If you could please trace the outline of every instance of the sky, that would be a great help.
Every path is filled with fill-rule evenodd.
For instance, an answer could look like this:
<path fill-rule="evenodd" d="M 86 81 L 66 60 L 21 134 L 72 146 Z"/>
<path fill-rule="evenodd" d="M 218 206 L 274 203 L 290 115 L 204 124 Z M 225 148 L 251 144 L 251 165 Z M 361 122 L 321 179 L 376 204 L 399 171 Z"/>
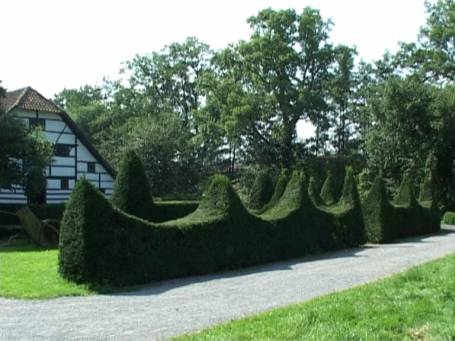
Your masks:
<path fill-rule="evenodd" d="M 239 40 L 248 38 L 251 32 L 246 20 L 260 10 L 269 7 L 276 9 L 293 8 L 300 12 L 306 6 L 318 8 L 325 19 L 331 18 L 334 23 L 331 36 L 332 42 L 356 46 L 360 57 L 367 61 L 379 59 L 386 50 L 396 51 L 398 41 L 416 41 L 419 28 L 425 23 L 424 0 L 232 0 L 228 1 L 190 0 L 109 0 L 2 0 L 0 7 L 2 13 L 0 23 L 1 46 L 0 55 L 0 78 L 3 86 L 10 90 L 30 85 L 48 98 L 65 88 L 73 88 L 88 84 L 101 84 L 103 77 L 116 78 L 122 63 L 132 58 L 137 54 L 144 54 L 159 50 L 164 46 L 173 42 L 180 42 L 189 36 L 195 36 L 215 49 L 219 49 Z"/>

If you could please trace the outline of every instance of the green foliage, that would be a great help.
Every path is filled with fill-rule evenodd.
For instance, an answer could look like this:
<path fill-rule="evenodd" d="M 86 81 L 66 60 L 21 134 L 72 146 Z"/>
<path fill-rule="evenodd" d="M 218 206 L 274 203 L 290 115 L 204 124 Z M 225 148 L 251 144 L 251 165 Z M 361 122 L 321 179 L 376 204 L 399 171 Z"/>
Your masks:
<path fill-rule="evenodd" d="M 127 151 L 124 155 L 117 175 L 114 184 L 112 198 L 111 198 L 113 205 L 127 213 L 146 219 L 152 218 L 154 208 L 149 183 L 140 159 L 134 151 Z"/>
<path fill-rule="evenodd" d="M 336 197 L 335 186 L 332 173 L 330 172 L 329 171 L 326 179 L 323 184 L 322 189 L 321 187 L 320 197 L 325 205 L 332 205 L 337 201 Z"/>
<path fill-rule="evenodd" d="M 27 130 L 22 121 L 9 113 L 0 114 L 0 187 L 7 188 L 14 184 L 27 185 L 28 172 L 32 170 L 34 175 L 40 171 L 42 172 L 49 162 L 52 152 L 52 148 L 51 143 L 47 141 L 42 132 L 39 128 Z M 32 189 L 29 193 L 33 196 L 36 192 Z M 15 160 L 23 160 L 20 164 Z M 30 189 L 30 182 L 28 187 Z"/>
<path fill-rule="evenodd" d="M 319 205 L 323 204 L 318 189 L 317 182 L 314 176 L 311 176 L 310 179 L 309 184 L 309 188 L 308 190 L 310 198 L 311 198 L 316 206 L 321 206 Z"/>
<path fill-rule="evenodd" d="M 267 170 L 259 172 L 251 189 L 249 199 L 249 208 L 254 209 L 260 209 L 271 200 L 272 196 L 274 193 L 273 183 L 271 178 Z"/>
<path fill-rule="evenodd" d="M 446 212 L 444 215 L 442 220 L 443 224 L 454 225 L 455 225 L 455 212 Z"/>
<path fill-rule="evenodd" d="M 46 178 L 43 169 L 35 167 L 32 167 L 27 170 L 26 176 L 26 180 L 24 188 L 24 191 L 26 195 L 28 203 L 35 204 L 40 204 L 44 203 L 45 198 L 42 197 L 45 195 L 47 184 Z"/>
<path fill-rule="evenodd" d="M 434 221 L 430 210 L 422 206 L 393 206 L 388 202 L 382 177 L 377 178 L 364 203 L 361 205 L 352 169 L 347 168 L 341 200 L 330 207 L 318 207 L 310 197 L 308 178 L 298 171 L 294 171 L 279 201 L 259 216 L 250 213 L 243 205 L 226 176 L 218 175 L 213 177 L 196 211 L 182 218 L 158 224 L 145 221 L 116 209 L 94 188 L 85 180 L 79 181 L 73 191 L 61 224 L 60 253 L 60 271 L 64 277 L 81 283 L 125 285 L 143 283 L 153 280 L 205 273 L 305 255 L 317 252 L 359 245 L 367 241 L 387 241 L 398 236 L 406 236 L 435 231 L 439 228 L 428 224 Z"/>
<path fill-rule="evenodd" d="M 389 202 L 384 182 L 382 177 L 378 176 L 362 204 L 362 208 L 368 241 L 377 242 L 387 242 L 399 237 L 406 237 L 419 235 L 427 233 L 437 232 L 440 228 L 440 214 L 437 208 L 430 203 L 426 202 L 422 202 L 418 203 L 414 195 L 411 182 L 409 176 L 405 175 L 403 178 L 398 195 L 396 197 L 394 205 Z"/>
<path fill-rule="evenodd" d="M 153 217 L 151 217 L 151 221 L 156 222 L 162 222 L 170 220 L 174 220 L 185 216 L 193 212 L 198 208 L 199 202 L 195 201 L 163 201 L 159 202 L 154 202 L 155 208 L 153 213 Z"/>
<path fill-rule="evenodd" d="M 409 172 L 406 172 L 404 175 L 398 191 L 394 199 L 394 204 L 401 206 L 415 206 L 415 198 L 412 181 Z"/>
<path fill-rule="evenodd" d="M 269 202 L 260 209 L 255 211 L 258 215 L 263 213 L 277 204 L 285 191 L 288 181 L 289 176 L 288 178 L 287 172 L 286 170 L 282 170 L 278 176 L 275 186 L 273 194 Z"/>
<path fill-rule="evenodd" d="M 205 173 L 200 171 L 203 168 L 199 160 L 194 157 L 195 152 L 192 143 L 192 136 L 187 132 L 185 127 L 178 115 L 174 113 L 164 113 L 130 120 L 124 127 L 124 135 L 127 141 L 128 148 L 135 150 L 141 157 L 146 174 L 151 179 L 159 179 L 159 181 L 155 181 L 150 185 L 155 196 L 176 198 L 186 193 L 187 195 L 199 193 L 199 186 Z"/>
<path fill-rule="evenodd" d="M 393 224 L 393 207 L 389 202 L 385 184 L 382 176 L 377 176 L 362 205 L 362 208 L 365 224 L 367 239 L 372 242 L 387 242 L 397 237 L 397 231 L 395 231 Z"/>

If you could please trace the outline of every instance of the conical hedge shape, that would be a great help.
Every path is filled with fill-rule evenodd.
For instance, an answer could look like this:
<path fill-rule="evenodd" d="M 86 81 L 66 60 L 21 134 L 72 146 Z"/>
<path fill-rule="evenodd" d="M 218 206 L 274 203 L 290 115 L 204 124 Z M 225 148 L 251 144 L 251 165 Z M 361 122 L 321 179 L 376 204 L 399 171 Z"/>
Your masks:
<path fill-rule="evenodd" d="M 393 227 L 394 214 L 392 205 L 389 203 L 385 184 L 382 176 L 377 176 L 362 205 L 362 209 L 365 225 L 367 239 L 372 242 L 384 242 L 389 241 L 396 237 L 397 234 Z"/>
<path fill-rule="evenodd" d="M 322 203 L 322 201 L 320 197 L 319 192 L 317 189 L 317 184 L 316 180 L 312 175 L 309 182 L 308 193 L 310 197 L 313 201 L 315 205 L 321 205 Z"/>
<path fill-rule="evenodd" d="M 257 214 L 261 214 L 275 205 L 276 205 L 282 196 L 286 188 L 288 181 L 288 176 L 286 171 L 281 171 L 277 179 L 272 197 L 269 202 L 256 212 Z"/>
<path fill-rule="evenodd" d="M 410 175 L 407 171 L 403 177 L 398 191 L 394 199 L 394 203 L 397 205 L 402 206 L 416 207 L 418 205 L 417 204 L 413 189 L 413 186 Z"/>
<path fill-rule="evenodd" d="M 339 203 L 338 208 L 343 208 L 348 211 L 344 213 L 346 220 L 346 230 L 344 240 L 347 245 L 354 246 L 359 245 L 366 242 L 366 236 L 365 225 L 362 213 L 361 204 L 355 176 L 352 167 L 347 167 L 344 182 L 342 193 Z"/>
<path fill-rule="evenodd" d="M 119 171 L 115 180 L 113 188 L 113 194 L 111 200 L 114 206 L 127 213 L 144 219 L 151 219 L 153 215 L 153 202 L 151 194 L 150 186 L 141 161 L 134 151 L 127 151 L 123 156 L 120 164 Z"/>
<path fill-rule="evenodd" d="M 270 176 L 267 171 L 261 171 L 257 176 L 251 189 L 249 200 L 249 207 L 252 209 L 259 209 L 269 202 L 273 194 L 274 189 L 272 180 Z"/>
<path fill-rule="evenodd" d="M 330 173 L 329 171 L 326 179 L 323 184 L 322 189 L 321 187 L 320 197 L 325 204 L 330 206 L 331 205 L 335 204 L 337 200 L 336 197 L 335 185 L 334 183 L 333 176 L 331 172 Z"/>
<path fill-rule="evenodd" d="M 347 205 L 356 205 L 360 203 L 359 194 L 357 188 L 356 180 L 354 174 L 352 167 L 348 167 L 346 168 L 346 172 L 342 193 L 342 195 L 340 199 L 340 202 Z"/>
<path fill-rule="evenodd" d="M 425 170 L 425 176 L 423 181 L 420 187 L 419 200 L 420 202 L 424 202 L 431 203 L 435 200 L 435 195 L 434 172 L 434 159 L 433 155 L 429 155 L 426 161 Z"/>
<path fill-rule="evenodd" d="M 214 175 L 211 179 L 207 190 L 199 206 L 197 211 L 213 212 L 220 213 L 228 213 L 232 214 L 239 213 L 244 213 L 246 210 L 237 194 L 234 190 L 228 177 L 221 175 Z"/>
<path fill-rule="evenodd" d="M 112 207 L 106 198 L 85 179 L 81 179 L 76 183 L 66 207 L 61 223 L 59 245 L 59 271 L 62 276 L 78 283 L 83 282 L 92 282 L 98 276 L 102 276 L 102 269 L 98 266 L 99 254 L 99 247 L 106 245 L 113 245 L 115 237 L 111 230 L 112 223 L 111 219 Z M 83 241 L 90 240 L 90 244 Z"/>

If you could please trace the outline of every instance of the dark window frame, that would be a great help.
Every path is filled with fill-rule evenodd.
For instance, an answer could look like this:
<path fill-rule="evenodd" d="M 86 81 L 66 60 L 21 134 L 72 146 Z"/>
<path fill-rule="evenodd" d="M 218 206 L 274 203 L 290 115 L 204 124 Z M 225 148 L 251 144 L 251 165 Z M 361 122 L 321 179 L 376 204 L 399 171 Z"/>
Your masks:
<path fill-rule="evenodd" d="M 46 127 L 46 119 L 42 118 L 28 118 L 29 128 L 31 129 L 37 126 L 41 126 L 41 127 L 44 131 Z"/>
<path fill-rule="evenodd" d="M 74 147 L 71 145 L 65 144 L 61 144 L 57 143 L 54 147 L 54 156 L 59 157 L 70 157 L 71 151 L 71 149 Z M 62 150 L 61 148 L 66 148 Z M 65 152 L 62 152 L 63 151 Z"/>
<path fill-rule="evenodd" d="M 96 173 L 96 162 L 87 162 L 87 173 L 93 174 Z"/>
<path fill-rule="evenodd" d="M 60 189 L 63 190 L 69 190 L 69 179 L 67 178 L 61 178 L 60 181 Z"/>

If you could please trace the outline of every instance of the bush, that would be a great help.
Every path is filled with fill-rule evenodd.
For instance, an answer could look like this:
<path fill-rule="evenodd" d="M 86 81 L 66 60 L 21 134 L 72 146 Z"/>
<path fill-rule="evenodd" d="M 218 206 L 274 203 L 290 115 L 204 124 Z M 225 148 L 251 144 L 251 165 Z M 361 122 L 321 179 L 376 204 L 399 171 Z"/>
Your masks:
<path fill-rule="evenodd" d="M 455 212 L 446 212 L 443 217 L 442 222 L 445 224 L 451 225 L 455 225 Z"/>
<path fill-rule="evenodd" d="M 114 182 L 112 198 L 111 199 L 114 206 L 125 212 L 144 219 L 151 219 L 153 216 L 153 211 L 154 207 L 149 184 L 141 161 L 134 151 L 127 151 L 123 156 L 120 164 L 119 171 Z"/>
<path fill-rule="evenodd" d="M 249 208 L 254 209 L 261 209 L 264 205 L 268 203 L 272 197 L 274 191 L 272 179 L 266 170 L 258 173 L 250 192 L 249 201 Z"/>
<path fill-rule="evenodd" d="M 328 174 L 326 180 L 325 180 L 321 189 L 320 196 L 324 204 L 329 206 L 335 204 L 337 200 L 336 197 L 335 186 L 332 173 L 328 171 Z"/>

